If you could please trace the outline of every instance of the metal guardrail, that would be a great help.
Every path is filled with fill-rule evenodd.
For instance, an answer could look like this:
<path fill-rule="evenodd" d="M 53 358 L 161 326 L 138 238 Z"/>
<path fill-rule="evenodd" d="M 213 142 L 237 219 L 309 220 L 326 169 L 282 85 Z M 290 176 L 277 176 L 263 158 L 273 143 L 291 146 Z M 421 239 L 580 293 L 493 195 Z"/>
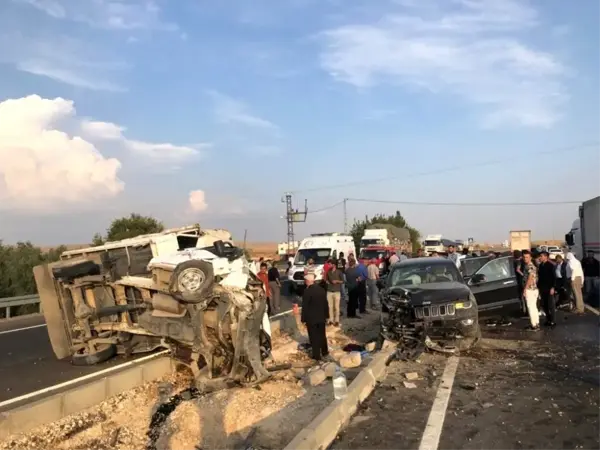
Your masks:
<path fill-rule="evenodd" d="M 0 308 L 5 308 L 6 312 L 5 318 L 10 318 L 10 308 L 16 306 L 20 306 L 32 304 L 39 304 L 41 313 L 41 307 L 39 295 L 35 294 L 33 295 L 29 295 L 12 297 L 0 298 Z"/>

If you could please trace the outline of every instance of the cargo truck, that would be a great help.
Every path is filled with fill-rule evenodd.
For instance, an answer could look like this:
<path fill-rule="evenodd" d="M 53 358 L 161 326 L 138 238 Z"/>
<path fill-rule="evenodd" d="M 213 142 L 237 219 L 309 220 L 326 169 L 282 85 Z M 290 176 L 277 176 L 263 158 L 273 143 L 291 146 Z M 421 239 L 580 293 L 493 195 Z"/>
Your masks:
<path fill-rule="evenodd" d="M 514 230 L 510 232 L 510 247 L 511 251 L 518 250 L 530 250 L 531 246 L 531 230 Z"/>
<path fill-rule="evenodd" d="M 404 228 L 400 228 L 389 224 L 375 223 L 368 226 L 365 230 L 360 242 L 359 250 L 361 251 L 370 246 L 377 246 L 394 247 L 399 250 L 406 251 L 411 251 L 411 241 L 409 229 Z"/>
<path fill-rule="evenodd" d="M 565 236 L 565 240 L 569 249 L 578 259 L 582 259 L 588 252 L 592 252 L 595 258 L 600 260 L 600 196 L 586 201 L 579 207 L 578 218 L 574 220 L 570 231 Z"/>

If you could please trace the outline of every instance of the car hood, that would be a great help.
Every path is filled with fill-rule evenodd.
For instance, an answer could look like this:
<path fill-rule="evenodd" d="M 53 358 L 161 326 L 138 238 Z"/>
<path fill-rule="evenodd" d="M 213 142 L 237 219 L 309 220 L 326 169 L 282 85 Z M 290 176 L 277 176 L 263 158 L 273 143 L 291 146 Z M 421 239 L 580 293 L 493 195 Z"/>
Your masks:
<path fill-rule="evenodd" d="M 431 283 L 412 286 L 400 286 L 389 289 L 390 294 L 400 294 L 404 291 L 410 294 L 410 300 L 412 305 L 445 303 L 450 301 L 463 300 L 467 300 L 470 294 L 470 290 L 465 284 L 458 282 L 442 282 L 440 283 Z"/>

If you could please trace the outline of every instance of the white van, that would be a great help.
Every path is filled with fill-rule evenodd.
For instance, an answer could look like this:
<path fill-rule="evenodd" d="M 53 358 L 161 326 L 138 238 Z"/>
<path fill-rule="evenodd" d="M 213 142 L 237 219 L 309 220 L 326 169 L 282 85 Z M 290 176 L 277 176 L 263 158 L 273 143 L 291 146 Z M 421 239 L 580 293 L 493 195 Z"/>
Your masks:
<path fill-rule="evenodd" d="M 356 255 L 356 248 L 352 236 L 335 233 L 329 233 L 325 234 L 314 234 L 310 237 L 302 240 L 294 258 L 293 264 L 289 272 L 288 279 L 298 287 L 304 286 L 304 270 L 309 259 L 313 259 L 314 263 L 316 280 L 322 280 L 323 276 L 323 267 L 326 261 L 331 258 L 337 259 L 342 252 L 346 260 L 350 254 Z"/>

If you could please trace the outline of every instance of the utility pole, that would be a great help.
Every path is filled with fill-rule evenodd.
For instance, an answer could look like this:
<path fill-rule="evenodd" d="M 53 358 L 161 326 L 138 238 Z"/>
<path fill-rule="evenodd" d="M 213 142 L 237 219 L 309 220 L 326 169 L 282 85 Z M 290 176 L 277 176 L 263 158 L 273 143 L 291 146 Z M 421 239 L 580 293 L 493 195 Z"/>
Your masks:
<path fill-rule="evenodd" d="M 298 209 L 294 210 L 292 204 L 292 194 L 288 192 L 281 201 L 286 204 L 286 211 L 287 233 L 288 255 L 292 252 L 294 239 L 294 223 L 306 222 L 307 213 L 308 211 L 307 205 L 307 201 L 305 198 L 304 211 L 298 211 Z"/>
<path fill-rule="evenodd" d="M 347 213 L 347 198 L 344 198 L 343 202 L 343 206 L 344 224 L 344 234 L 347 234 L 348 232 Z"/>

